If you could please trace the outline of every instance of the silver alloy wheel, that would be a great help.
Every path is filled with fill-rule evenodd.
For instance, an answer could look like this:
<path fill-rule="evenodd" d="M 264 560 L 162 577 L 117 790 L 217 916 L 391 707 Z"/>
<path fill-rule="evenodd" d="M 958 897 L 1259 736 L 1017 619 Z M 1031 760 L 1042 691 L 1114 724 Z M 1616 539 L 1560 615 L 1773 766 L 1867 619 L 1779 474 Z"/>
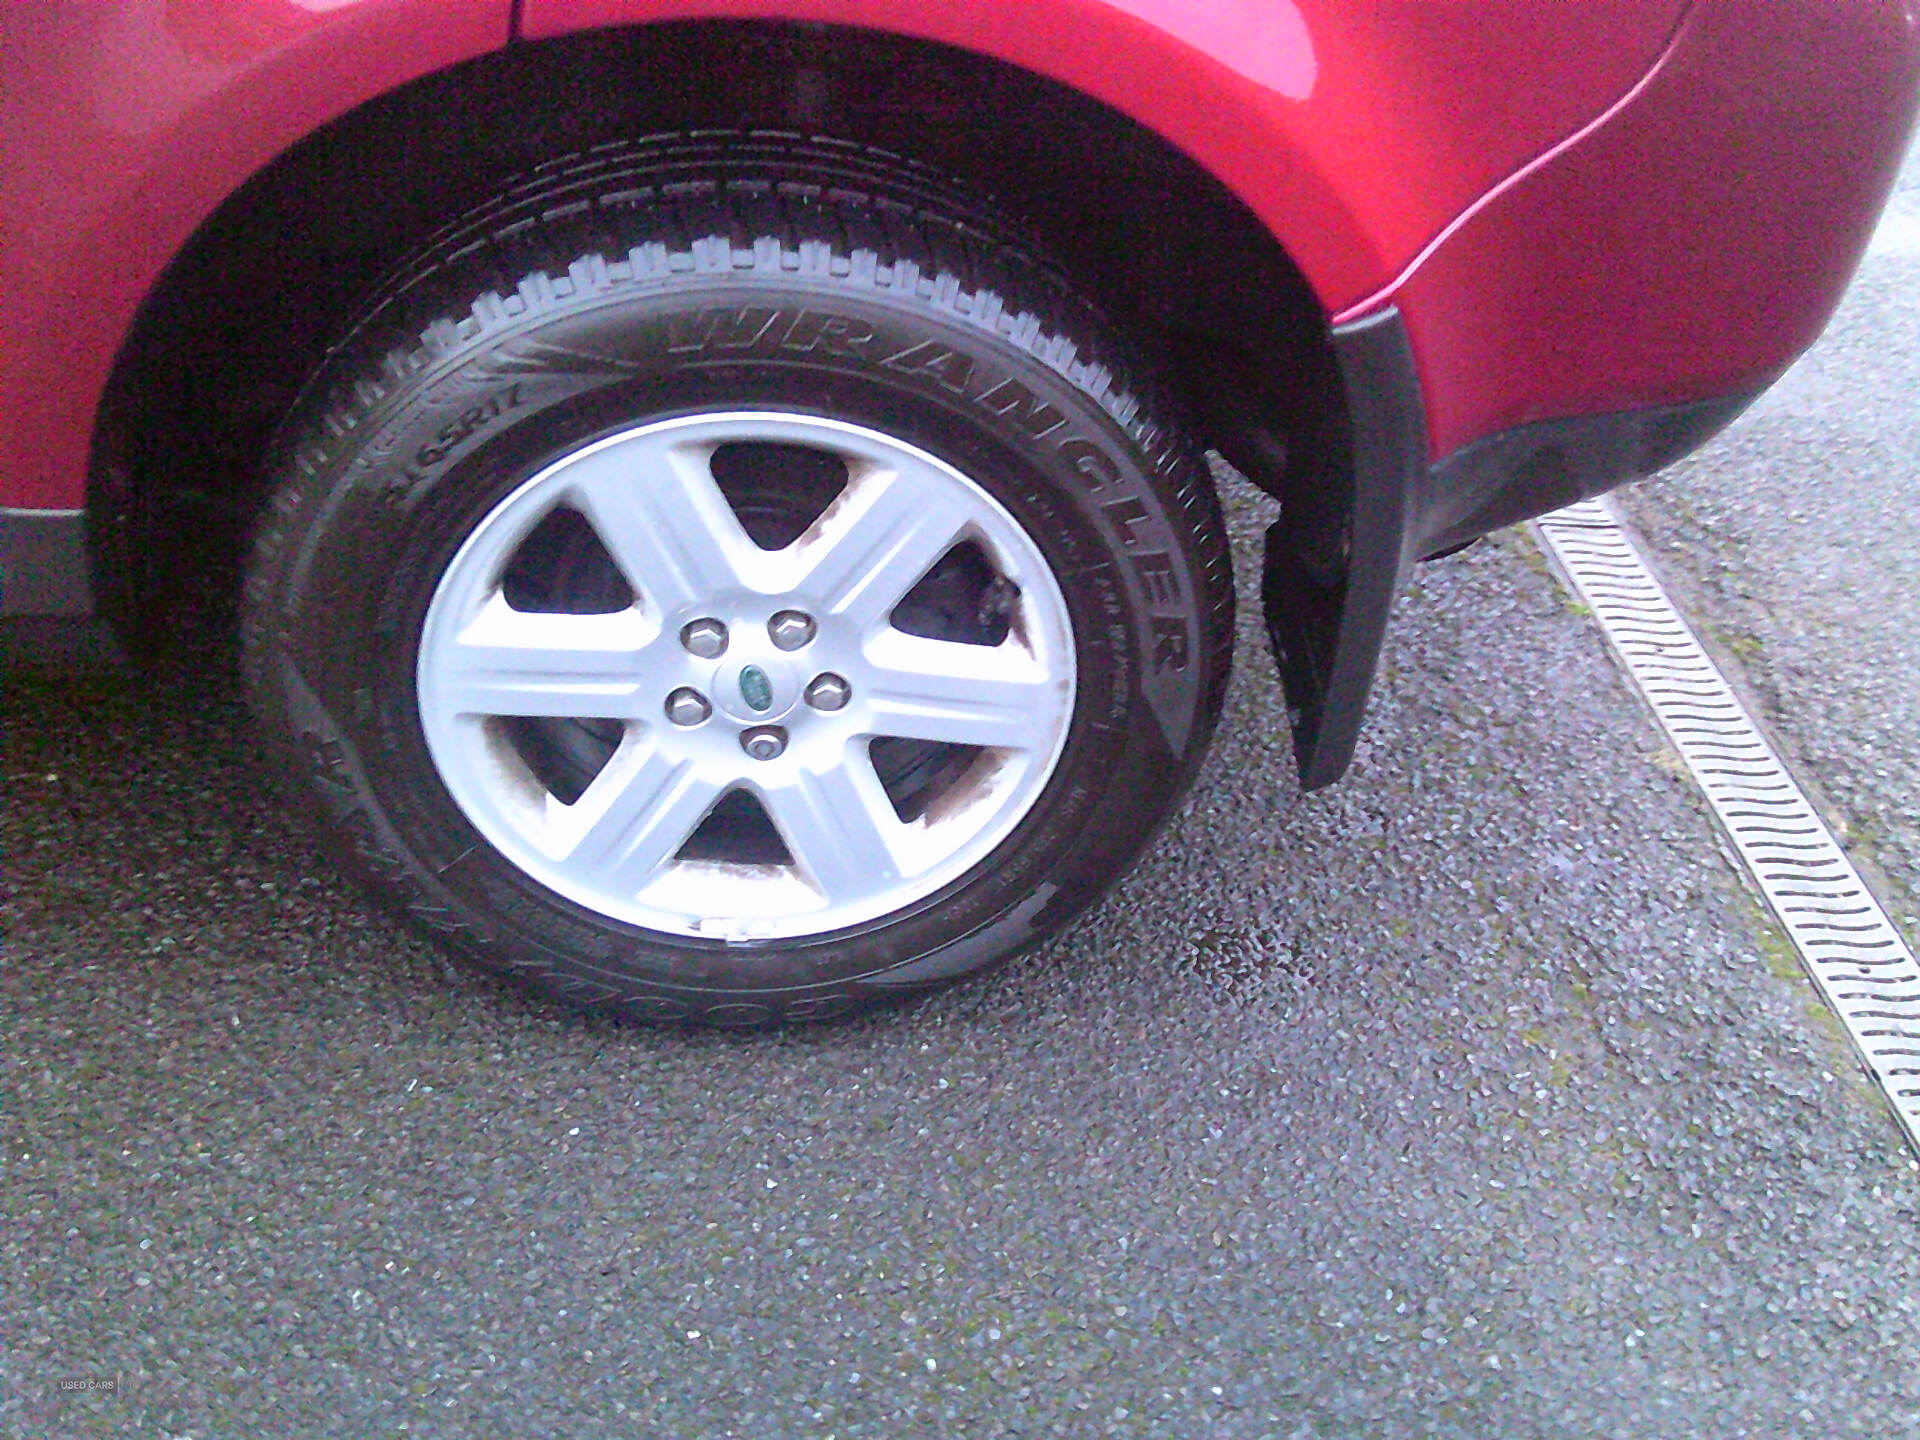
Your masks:
<path fill-rule="evenodd" d="M 426 612 L 416 674 L 420 719 L 431 757 L 449 793 L 481 835 L 533 878 L 577 904 L 618 920 L 681 936 L 785 939 L 831 932 L 904 909 L 968 872 L 1013 832 L 1043 792 L 1063 749 L 1075 701 L 1074 644 L 1065 600 L 1038 547 L 998 500 L 951 465 L 894 437 L 843 422 L 776 412 L 732 412 L 646 423 L 564 456 L 518 487 L 481 519 L 447 565 Z M 715 451 L 730 445 L 791 446 L 836 456 L 847 483 L 797 540 L 771 551 L 750 539 L 710 468 Z M 633 592 L 626 609 L 588 614 L 520 610 L 508 602 L 505 579 L 524 541 L 558 508 L 581 515 Z M 1006 611 L 1006 637 L 993 645 L 925 637 L 894 625 L 895 608 L 949 551 L 969 540 L 987 560 Z M 554 717 L 619 724 L 611 756 L 570 804 L 537 777 L 502 724 L 502 717 Z M 905 820 L 874 765 L 873 744 L 900 740 L 956 746 L 965 764 Z M 682 856 L 716 804 L 738 790 L 758 801 L 788 853 L 782 864 L 749 854 Z M 682 695 L 689 689 L 712 707 L 704 719 Z M 780 746 L 749 743 L 777 730 Z"/>

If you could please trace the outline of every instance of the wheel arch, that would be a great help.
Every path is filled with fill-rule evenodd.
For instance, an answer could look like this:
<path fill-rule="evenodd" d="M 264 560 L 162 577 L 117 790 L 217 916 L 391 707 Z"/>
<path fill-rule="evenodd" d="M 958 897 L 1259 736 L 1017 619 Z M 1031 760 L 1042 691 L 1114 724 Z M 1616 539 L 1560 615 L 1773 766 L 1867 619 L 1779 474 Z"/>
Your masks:
<path fill-rule="evenodd" d="M 1023 220 L 1102 302 L 1195 412 L 1206 438 L 1270 488 L 1337 477 L 1344 470 L 1345 407 L 1319 295 L 1282 244 L 1223 182 L 1157 132 L 1059 81 L 975 52 L 880 31 L 716 20 L 617 28 L 511 46 L 412 81 L 351 108 L 256 172 L 196 229 L 140 305 L 105 388 L 95 427 L 89 497 L 103 594 L 125 630 L 189 608 L 224 605 L 251 504 L 251 467 L 301 377 L 316 364 L 356 298 L 386 266 L 511 175 L 610 135 L 652 129 L 769 127 L 826 133 L 878 146 L 954 175 Z M 379 204 L 366 202 L 373 176 L 380 177 Z"/>

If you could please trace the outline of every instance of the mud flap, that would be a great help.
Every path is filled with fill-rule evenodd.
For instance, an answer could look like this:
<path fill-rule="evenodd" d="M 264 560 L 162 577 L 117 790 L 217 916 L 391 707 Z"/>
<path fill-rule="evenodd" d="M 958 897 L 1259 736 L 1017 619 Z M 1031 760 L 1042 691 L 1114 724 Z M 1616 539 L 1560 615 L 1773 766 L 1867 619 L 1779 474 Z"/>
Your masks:
<path fill-rule="evenodd" d="M 1426 467 L 1425 412 L 1412 353 L 1399 313 L 1391 308 L 1335 329 L 1333 337 L 1352 427 L 1351 502 L 1343 525 L 1308 528 L 1285 515 L 1267 531 L 1263 580 L 1263 609 L 1287 699 L 1299 781 L 1305 790 L 1320 789 L 1341 777 L 1353 756 L 1392 606 L 1412 557 L 1410 526 Z"/>

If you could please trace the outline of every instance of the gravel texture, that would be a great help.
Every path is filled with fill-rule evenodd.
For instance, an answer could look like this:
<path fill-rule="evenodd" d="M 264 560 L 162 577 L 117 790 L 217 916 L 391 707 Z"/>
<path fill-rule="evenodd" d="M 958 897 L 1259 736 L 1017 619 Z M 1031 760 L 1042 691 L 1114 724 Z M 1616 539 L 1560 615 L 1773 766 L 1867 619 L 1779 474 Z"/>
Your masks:
<path fill-rule="evenodd" d="M 1887 1436 L 1920 1430 L 1920 1175 L 1807 985 L 1723 860 L 1701 805 L 1524 537 L 1512 534 L 1421 571 L 1401 611 L 1361 759 L 1341 787 L 1301 799 L 1246 567 L 1240 668 L 1219 743 L 1189 806 L 1141 868 L 1070 937 L 986 980 L 912 1007 L 824 1028 L 754 1038 L 644 1030 L 556 1011 L 443 959 L 335 878 L 256 777 L 249 733 L 223 678 L 162 688 L 14 674 L 0 701 L 6 795 L 0 1213 L 0 1431 L 20 1436 L 629 1436 L 1706 1437 Z M 1229 496 L 1244 568 L 1265 515 L 1243 486 Z M 118 1375 L 116 1396 L 61 1393 L 63 1376 Z"/>

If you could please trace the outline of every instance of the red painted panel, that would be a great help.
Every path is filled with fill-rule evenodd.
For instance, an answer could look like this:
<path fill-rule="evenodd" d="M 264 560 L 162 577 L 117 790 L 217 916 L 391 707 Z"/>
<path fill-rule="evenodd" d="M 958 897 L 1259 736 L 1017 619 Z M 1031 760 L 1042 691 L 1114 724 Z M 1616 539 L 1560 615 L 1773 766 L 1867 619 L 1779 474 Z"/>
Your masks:
<path fill-rule="evenodd" d="M 1486 191 L 1626 93 L 1665 45 L 1684 0 L 1377 0 L 944 0 L 525 0 L 525 34 L 537 37 L 611 22 L 725 16 L 807 19 L 886 28 L 994 54 L 1094 94 L 1170 138 L 1232 187 L 1287 245 L 1331 311 L 1372 296 Z M 495 47 L 504 39 L 508 0 L 100 0 L 86 5 L 0 5 L 0 83 L 9 131 L 0 158 L 0 472 L 0 503 L 77 505 L 97 398 L 136 306 L 199 221 L 260 166 L 313 127 L 408 79 Z M 1501 335 L 1504 321 L 1537 323 L 1543 303 L 1528 292 L 1564 281 L 1536 237 L 1564 227 L 1559 206 L 1595 234 L 1592 218 L 1553 186 L 1581 187 L 1603 214 L 1644 188 L 1632 159 L 1604 165 L 1602 136 L 1477 214 L 1402 290 L 1436 402 L 1436 445 L 1539 411 L 1565 413 L 1633 392 L 1646 367 L 1623 352 L 1571 372 Z M 1793 55 L 1824 57 L 1832 45 L 1813 16 L 1905 16 L 1891 0 L 1789 0 L 1781 9 L 1807 22 L 1783 42 L 1806 48 L 1770 54 L 1721 25 L 1699 50 L 1726 47 L 1790 96 L 1808 94 Z M 1739 71 L 1723 66 L 1647 121 L 1648 134 L 1689 123 L 1689 106 L 1717 125 L 1713 90 Z M 1642 253 L 1620 279 L 1686 290 L 1687 266 Z M 1619 257 L 1591 258 L 1565 306 L 1600 304 Z M 1573 160 L 1598 168 L 1593 182 L 1555 178 Z M 1802 145 L 1800 164 L 1820 170 L 1818 146 Z M 1869 95 L 1845 113 L 1877 118 Z"/>
<path fill-rule="evenodd" d="M 0 93 L 6 108 L 6 141 L 0 148 L 0 414 L 0 503 L 57 508 L 82 504 L 85 460 L 99 394 L 139 302 L 197 225 L 246 179 L 289 144 L 364 100 L 422 74 L 501 45 L 507 37 L 508 0 L 96 0 L 82 4 L 0 4 Z"/>
<path fill-rule="evenodd" d="M 1894 177 L 1920 89 L 1920 22 L 1911 5 L 1883 0 L 1701 0 L 1666 66 L 1616 118 L 1477 213 L 1386 299 L 1399 304 L 1413 340 L 1428 405 L 1431 451 L 1438 457 L 1488 434 L 1537 420 L 1655 406 L 1753 389 L 1771 379 L 1815 339 L 1844 291 Z"/>
<path fill-rule="evenodd" d="M 523 33 L 533 39 L 615 24 L 674 18 L 769 17 L 863 26 L 947 43 L 1005 59 L 1101 99 L 1170 140 L 1227 184 L 1280 238 L 1331 311 L 1359 300 L 1382 285 L 1474 198 L 1625 93 L 1659 54 L 1684 8 L 1684 0 L 1583 0 L 1578 6 L 1535 0 L 1235 0 L 632 0 L 524 0 Z"/>

